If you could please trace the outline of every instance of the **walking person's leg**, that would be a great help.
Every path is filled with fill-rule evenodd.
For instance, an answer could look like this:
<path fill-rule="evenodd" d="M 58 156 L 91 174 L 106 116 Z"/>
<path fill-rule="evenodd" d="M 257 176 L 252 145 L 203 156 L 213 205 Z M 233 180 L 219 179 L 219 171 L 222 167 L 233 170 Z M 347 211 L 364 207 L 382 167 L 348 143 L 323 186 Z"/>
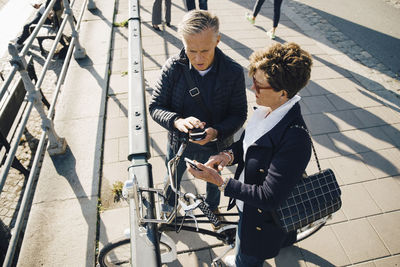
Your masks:
<path fill-rule="evenodd" d="M 196 8 L 195 4 L 195 0 L 186 0 L 186 4 L 187 10 L 188 11 L 192 10 Z"/>
<path fill-rule="evenodd" d="M 208 10 L 208 7 L 207 0 L 199 0 L 199 9 L 204 10 Z"/>
<path fill-rule="evenodd" d="M 21 34 L 17 39 L 16 43 L 19 45 L 22 45 L 26 39 L 30 36 L 30 32 L 29 29 L 31 25 L 36 24 L 38 23 L 42 15 L 40 12 L 37 12 L 34 18 L 28 23 L 24 25 L 23 30 Z"/>
<path fill-rule="evenodd" d="M 165 0 L 165 21 L 167 26 L 169 27 L 171 26 L 170 21 L 171 23 L 171 0 Z"/>
<path fill-rule="evenodd" d="M 260 11 L 261 8 L 265 1 L 266 0 L 257 0 L 254 6 L 253 10 L 253 14 L 251 16 L 250 13 L 246 13 L 246 17 L 248 21 L 252 24 L 256 23 L 255 22 L 256 17 Z"/>
<path fill-rule="evenodd" d="M 161 16 L 162 0 L 155 0 L 153 4 L 152 13 L 152 26 L 154 30 L 159 31 L 160 31 L 160 29 L 158 25 L 161 24 Z"/>
<path fill-rule="evenodd" d="M 271 39 L 275 39 L 275 35 L 276 29 L 278 25 L 280 18 L 281 9 L 282 1 L 284 0 L 274 0 L 274 10 L 273 21 L 273 25 L 272 29 L 268 32 L 268 36 L 269 35 Z"/>

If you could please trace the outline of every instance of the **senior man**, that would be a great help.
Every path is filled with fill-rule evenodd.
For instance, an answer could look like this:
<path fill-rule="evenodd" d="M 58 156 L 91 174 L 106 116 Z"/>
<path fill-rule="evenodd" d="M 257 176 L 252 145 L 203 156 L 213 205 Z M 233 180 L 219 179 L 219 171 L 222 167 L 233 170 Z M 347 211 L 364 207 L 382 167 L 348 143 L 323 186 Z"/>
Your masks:
<path fill-rule="evenodd" d="M 161 75 L 155 85 L 149 108 L 150 114 L 154 120 L 169 131 L 167 149 L 166 162 L 173 158 L 176 153 L 182 139 L 191 130 L 197 128 L 205 129 L 206 136 L 201 140 L 197 141 L 191 140 L 182 156 L 205 163 L 210 156 L 216 154 L 232 144 L 234 133 L 240 129 L 247 117 L 247 104 L 243 68 L 217 48 L 220 39 L 218 18 L 206 11 L 189 11 L 184 17 L 178 29 L 183 41 L 184 47 L 179 54 L 168 59 L 162 69 Z M 217 213 L 220 200 L 220 191 L 216 185 L 207 182 L 206 191 L 206 201 L 212 211 Z M 177 168 L 177 188 L 179 189 L 181 179 L 186 167 L 182 159 Z M 175 195 L 169 187 L 167 193 L 167 202 L 170 208 L 175 205 Z"/>

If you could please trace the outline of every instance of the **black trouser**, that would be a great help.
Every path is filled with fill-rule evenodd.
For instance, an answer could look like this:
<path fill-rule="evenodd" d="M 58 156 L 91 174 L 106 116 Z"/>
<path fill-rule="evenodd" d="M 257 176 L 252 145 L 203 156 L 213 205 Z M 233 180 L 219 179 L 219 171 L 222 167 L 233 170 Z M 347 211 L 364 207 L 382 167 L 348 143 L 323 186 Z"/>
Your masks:
<path fill-rule="evenodd" d="M 186 0 L 186 4 L 188 11 L 195 9 L 196 9 L 195 2 L 195 0 Z M 208 0 L 199 0 L 199 8 L 202 10 L 208 10 L 207 1 Z"/>
<path fill-rule="evenodd" d="M 274 0 L 274 9 L 273 22 L 273 26 L 275 29 L 278 25 L 280 19 L 281 5 L 283 0 Z M 265 0 L 257 0 L 253 10 L 253 17 L 256 17 L 258 14 Z"/>
<path fill-rule="evenodd" d="M 23 30 L 21 34 L 18 38 L 17 43 L 18 44 L 22 45 L 24 42 L 30 35 L 31 34 L 29 30 L 30 26 L 38 23 L 42 15 L 40 12 L 37 12 L 33 20 L 28 23 L 24 25 Z M 51 24 L 51 20 L 47 18 L 45 22 L 45 24 Z"/>

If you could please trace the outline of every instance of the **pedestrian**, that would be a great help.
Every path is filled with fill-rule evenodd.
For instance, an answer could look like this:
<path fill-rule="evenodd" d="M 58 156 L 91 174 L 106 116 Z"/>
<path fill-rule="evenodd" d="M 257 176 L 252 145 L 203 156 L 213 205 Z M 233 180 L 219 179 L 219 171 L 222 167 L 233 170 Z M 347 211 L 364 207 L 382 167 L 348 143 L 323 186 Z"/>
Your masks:
<path fill-rule="evenodd" d="M 162 69 L 161 75 L 156 83 L 149 106 L 149 112 L 154 120 L 169 131 L 168 136 L 166 162 L 173 158 L 179 147 L 181 138 L 187 135 L 189 131 L 195 128 L 204 129 L 206 137 L 199 141 L 190 140 L 182 156 L 202 162 L 206 162 L 210 156 L 215 154 L 232 144 L 234 133 L 240 129 L 247 117 L 247 104 L 243 68 L 237 63 L 222 52 L 217 46 L 220 40 L 219 25 L 219 19 L 207 11 L 198 11 L 194 10 L 185 14 L 178 30 L 182 38 L 184 47 L 179 54 L 168 59 Z M 217 212 L 220 201 L 220 192 L 215 184 L 207 184 L 206 201 L 212 211 Z M 177 182 L 177 188 L 179 189 L 181 179 L 186 167 L 183 159 L 178 165 L 176 170 Z M 169 186 L 167 193 L 167 206 L 171 209 L 175 204 L 175 195 Z M 189 85 L 190 80 L 196 87 Z"/>
<path fill-rule="evenodd" d="M 298 102 L 302 98 L 296 94 L 307 84 L 310 77 L 312 61 L 310 54 L 302 49 L 295 43 L 281 44 L 277 43 L 271 47 L 254 52 L 250 57 L 249 75 L 254 79 L 252 88 L 255 92 L 256 102 L 259 106 L 249 120 L 245 130 L 240 139 L 226 150 L 210 158 L 206 164 L 195 163 L 201 171 L 197 171 L 188 165 L 188 171 L 195 177 L 217 185 L 224 195 L 231 198 L 229 202 L 228 211 L 236 204 L 239 211 L 238 231 L 236 237 L 236 254 L 224 259 L 227 266 L 245 267 L 243 266 L 262 267 L 265 260 L 277 256 L 281 248 L 293 244 L 296 240 L 296 231 L 286 234 L 273 219 L 273 212 L 283 203 L 302 176 L 311 156 L 311 143 L 307 132 L 294 126 L 306 127 Z M 238 164 L 234 178 L 222 178 L 219 173 L 225 166 Z"/>
<path fill-rule="evenodd" d="M 152 25 L 153 29 L 157 31 L 161 31 L 162 30 L 158 27 L 161 23 L 162 19 L 161 20 L 162 14 L 162 0 L 155 0 L 153 4 L 152 15 Z M 164 0 L 165 2 L 165 21 L 167 26 L 171 28 L 171 0 Z"/>
<path fill-rule="evenodd" d="M 190 11 L 194 9 L 196 9 L 195 0 L 186 0 L 186 6 L 188 11 Z M 199 2 L 199 9 L 202 10 L 208 10 L 207 0 L 201 0 L 197 1 Z"/>
<path fill-rule="evenodd" d="M 276 37 L 275 33 L 280 19 L 281 8 L 282 2 L 284 0 L 274 0 L 273 24 L 272 28 L 267 32 L 267 34 L 270 38 L 271 39 L 275 39 Z M 266 0 L 257 0 L 255 5 L 254 6 L 252 16 L 250 13 L 246 13 L 246 19 L 252 24 L 256 23 L 255 22 L 256 17 L 260 11 L 261 8 L 265 1 Z"/>
<path fill-rule="evenodd" d="M 15 39 L 16 46 L 17 48 L 21 48 L 26 39 L 30 36 L 31 32 L 30 31 L 30 27 L 33 25 L 38 23 L 44 13 L 46 8 L 50 4 L 51 0 L 46 0 L 46 2 L 44 6 L 41 2 L 36 2 L 32 4 L 33 7 L 38 10 L 36 13 L 34 18 L 29 22 L 24 25 L 22 33 Z M 57 14 L 60 14 L 60 12 L 63 8 L 63 4 L 60 2 L 63 0 L 56 0 L 55 4 L 54 4 L 51 12 L 48 17 L 45 21 L 44 24 L 51 24 L 54 22 L 50 19 Z M 59 22 L 58 19 L 53 21 L 58 25 L 54 25 L 57 27 L 59 26 Z"/>

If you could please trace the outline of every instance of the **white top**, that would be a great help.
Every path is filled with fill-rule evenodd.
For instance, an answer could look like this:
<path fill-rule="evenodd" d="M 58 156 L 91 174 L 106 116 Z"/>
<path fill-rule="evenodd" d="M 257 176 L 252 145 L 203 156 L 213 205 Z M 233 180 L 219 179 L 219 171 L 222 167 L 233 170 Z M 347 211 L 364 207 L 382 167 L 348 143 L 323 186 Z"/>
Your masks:
<path fill-rule="evenodd" d="M 269 108 L 262 106 L 257 108 L 254 112 L 253 116 L 250 118 L 245 131 L 245 136 L 243 140 L 243 160 L 245 160 L 247 151 L 250 146 L 254 144 L 257 140 L 267 133 L 276 126 L 279 122 L 288 112 L 301 98 L 300 96 L 296 95 L 295 96 L 279 107 L 271 112 Z M 243 201 L 237 199 L 236 204 L 238 208 L 242 213 L 243 210 Z M 244 179 L 245 167 L 239 177 L 239 181 L 244 183 Z"/>

